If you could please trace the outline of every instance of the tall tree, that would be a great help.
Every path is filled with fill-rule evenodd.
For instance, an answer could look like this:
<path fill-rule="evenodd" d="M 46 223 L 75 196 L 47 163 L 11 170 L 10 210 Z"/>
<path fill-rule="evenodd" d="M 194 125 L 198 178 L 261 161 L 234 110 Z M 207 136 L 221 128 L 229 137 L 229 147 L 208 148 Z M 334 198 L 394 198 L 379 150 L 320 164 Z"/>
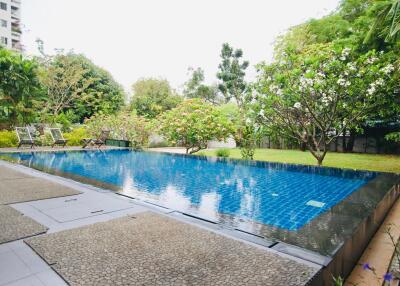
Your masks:
<path fill-rule="evenodd" d="M 77 100 L 94 81 L 93 77 L 85 80 L 84 76 L 88 71 L 86 68 L 72 60 L 68 55 L 58 54 L 49 62 L 41 76 L 41 80 L 43 84 L 47 89 L 47 94 L 48 100 L 46 101 L 45 110 L 53 116 L 57 116 L 64 110 L 72 107 L 75 100 Z"/>
<path fill-rule="evenodd" d="M 189 68 L 190 79 L 186 82 L 184 86 L 183 95 L 187 98 L 199 98 L 204 100 L 213 104 L 219 104 L 221 101 L 218 91 L 218 87 L 214 85 L 208 85 L 204 84 L 204 71 L 200 68 L 195 69 Z"/>
<path fill-rule="evenodd" d="M 182 99 L 171 87 L 168 81 L 164 79 L 148 78 L 144 78 L 146 79 L 141 79 L 134 83 L 132 87 L 133 93 L 131 104 L 132 109 L 136 110 L 137 114 L 143 116 L 147 118 L 154 118 L 165 111 L 173 108 L 177 106 L 182 100 Z"/>
<path fill-rule="evenodd" d="M 256 115 L 262 124 L 273 127 L 284 135 L 289 136 L 305 144 L 321 166 L 330 143 L 348 128 L 357 128 L 370 114 L 381 110 L 385 112 L 389 105 L 399 113 L 399 108 L 396 104 L 397 92 L 399 79 L 398 66 L 395 62 L 387 62 L 382 54 L 372 51 L 360 57 L 352 55 L 351 49 L 336 50 L 330 45 L 314 45 L 304 54 L 287 53 L 286 58 L 272 64 L 258 67 L 263 71 L 258 82 L 258 92 L 253 101 Z"/>
<path fill-rule="evenodd" d="M 25 58 L 20 54 L 1 48 L 0 49 L 0 119 L 5 120 L 14 125 L 28 123 L 33 120 L 38 109 L 36 108 L 43 100 L 41 86 L 38 77 L 38 63 L 34 60 Z"/>
<path fill-rule="evenodd" d="M 241 109 L 244 103 L 244 98 L 245 92 L 248 86 L 245 80 L 245 71 L 250 63 L 247 61 L 242 60 L 243 53 L 241 49 L 235 49 L 231 47 L 228 43 L 224 43 L 220 54 L 222 62 L 219 65 L 219 70 L 217 74 L 217 78 L 221 81 L 218 87 L 224 96 L 226 101 L 227 102 L 234 99 Z"/>
<path fill-rule="evenodd" d="M 43 51 L 44 57 L 41 59 L 44 67 L 41 78 L 42 82 L 47 89 L 48 95 L 48 100 L 46 106 L 46 111 L 55 117 L 60 114 L 65 113 L 74 114 L 74 121 L 83 122 L 84 118 L 88 118 L 97 113 L 107 114 L 114 113 L 119 110 L 124 104 L 125 98 L 125 94 L 122 87 L 117 83 L 107 71 L 97 66 L 91 61 L 83 55 L 70 52 L 65 54 L 61 52 L 54 56 L 45 55 Z"/>
<path fill-rule="evenodd" d="M 378 34 L 384 37 L 387 42 L 395 42 L 398 38 L 400 34 L 400 0 L 393 0 L 387 1 L 377 1 L 374 6 L 376 13 L 376 17 L 374 22 L 364 42 L 370 42 L 374 35 Z"/>

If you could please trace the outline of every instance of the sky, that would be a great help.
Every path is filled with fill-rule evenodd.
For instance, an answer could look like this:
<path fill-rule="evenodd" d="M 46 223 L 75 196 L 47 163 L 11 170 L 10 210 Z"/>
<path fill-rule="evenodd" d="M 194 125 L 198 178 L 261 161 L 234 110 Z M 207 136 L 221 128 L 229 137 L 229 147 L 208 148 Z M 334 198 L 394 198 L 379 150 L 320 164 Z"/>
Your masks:
<path fill-rule="evenodd" d="M 247 73 L 247 79 L 252 80 L 255 76 L 254 65 L 262 61 L 272 61 L 273 43 L 278 35 L 285 32 L 289 27 L 299 24 L 311 18 L 318 18 L 330 13 L 338 6 L 339 0 L 182 0 L 22 0 L 23 44 L 27 54 L 38 54 L 35 39 L 43 39 L 46 53 L 53 54 L 55 49 L 73 50 L 78 53 L 83 53 L 96 64 L 108 70 L 119 83 L 128 91 L 136 80 L 147 77 L 165 78 L 170 82 L 172 87 L 179 90 L 187 79 L 189 67 L 200 67 L 204 69 L 207 83 L 215 83 L 222 43 L 228 42 L 235 48 L 242 48 L 245 59 L 251 61 Z"/>

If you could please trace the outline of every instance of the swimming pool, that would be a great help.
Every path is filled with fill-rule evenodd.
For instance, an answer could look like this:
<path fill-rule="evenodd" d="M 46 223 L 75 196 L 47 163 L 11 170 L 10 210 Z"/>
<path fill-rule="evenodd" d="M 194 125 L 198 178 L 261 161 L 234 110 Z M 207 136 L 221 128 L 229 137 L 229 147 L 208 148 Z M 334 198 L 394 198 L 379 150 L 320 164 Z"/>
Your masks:
<path fill-rule="evenodd" d="M 14 153 L 6 155 L 28 166 L 50 172 L 60 172 L 67 175 L 74 175 L 80 178 L 87 178 L 94 182 L 107 184 L 123 194 L 155 203 L 168 208 L 214 221 L 228 223 L 234 226 L 249 222 L 265 225 L 288 231 L 299 230 L 316 218 L 343 200 L 376 177 L 378 173 L 302 166 L 262 162 L 252 162 L 167 154 L 150 152 L 138 152 L 127 150 L 116 150 L 102 151 L 95 150 L 91 151 L 47 152 Z"/>

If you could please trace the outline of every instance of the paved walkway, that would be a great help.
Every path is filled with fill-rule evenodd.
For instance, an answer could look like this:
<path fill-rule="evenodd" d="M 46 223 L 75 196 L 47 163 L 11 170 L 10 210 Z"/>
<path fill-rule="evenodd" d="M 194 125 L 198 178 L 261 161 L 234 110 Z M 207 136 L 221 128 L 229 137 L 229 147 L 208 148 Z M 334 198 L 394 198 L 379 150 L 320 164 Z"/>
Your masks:
<path fill-rule="evenodd" d="M 197 278 L 201 285 L 212 284 L 207 278 L 209 273 L 223 284 L 248 285 L 270 285 L 302 285 L 319 270 L 319 266 L 240 239 L 231 237 L 225 233 L 197 222 L 191 222 L 180 218 L 170 210 L 142 203 L 136 200 L 117 195 L 113 192 L 86 185 L 70 180 L 42 173 L 25 167 L 0 161 L 0 169 L 14 175 L 13 179 L 3 181 L 2 185 L 21 180 L 28 175 L 39 182 L 57 187 L 53 190 L 66 188 L 71 189 L 81 194 L 63 197 L 9 204 L 10 206 L 27 217 L 48 228 L 47 235 L 36 237 L 28 242 L 37 251 L 51 264 L 56 256 L 59 264 L 49 265 L 42 259 L 25 243 L 21 240 L 0 244 L 0 285 L 49 285 L 54 286 L 67 284 L 54 270 L 58 270 L 62 277 L 74 285 L 82 285 L 78 280 L 83 278 L 79 264 L 90 269 L 87 273 L 91 285 L 119 285 L 134 285 L 133 281 L 168 281 L 172 286 L 174 281 L 180 281 L 182 285 L 195 284 Z M 155 218 L 145 219 L 136 222 L 125 216 L 149 217 L 140 213 L 149 212 L 157 214 Z M 93 265 L 109 265 L 108 272 L 100 273 L 89 267 Z M 143 263 L 132 251 L 145 250 L 142 255 L 148 254 L 147 263 Z M 61 252 L 55 256 L 47 257 L 44 248 L 52 250 L 57 247 Z M 141 279 L 133 275 L 129 280 L 126 276 L 132 275 L 130 271 L 140 266 Z M 235 261 L 243 261 L 240 265 L 243 270 L 239 276 L 230 275 L 239 268 Z M 74 265 L 64 264 L 74 254 L 78 256 L 79 263 L 75 260 Z M 95 231 L 79 243 L 80 232 Z M 154 278 L 153 273 L 161 275 L 160 279 Z M 62 240 L 66 243 L 53 243 L 58 239 Z M 226 268 L 218 268 L 223 261 Z M 116 250 L 116 255 L 106 256 Z M 112 259 L 114 264 L 109 264 L 107 259 Z M 19 176 L 14 171 L 22 171 Z M 96 251 L 90 251 L 97 245 Z M 209 256 L 218 253 L 218 257 Z M 259 269 L 263 265 L 264 273 Z"/>

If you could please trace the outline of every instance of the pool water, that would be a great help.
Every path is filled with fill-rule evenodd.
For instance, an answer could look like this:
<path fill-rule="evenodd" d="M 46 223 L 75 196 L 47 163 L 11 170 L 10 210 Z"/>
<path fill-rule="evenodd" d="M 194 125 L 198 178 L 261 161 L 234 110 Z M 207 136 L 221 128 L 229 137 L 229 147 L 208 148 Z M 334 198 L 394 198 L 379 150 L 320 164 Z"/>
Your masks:
<path fill-rule="evenodd" d="M 248 221 L 267 225 L 287 230 L 297 230 L 341 201 L 378 175 L 373 172 L 362 172 L 325 168 L 309 167 L 274 163 L 250 162 L 231 160 L 218 160 L 214 158 L 205 158 L 149 152 L 138 152 L 127 150 L 110 150 L 104 151 L 33 152 L 29 153 L 15 153 L 6 155 L 28 166 L 46 171 L 77 175 L 99 182 L 117 186 L 121 193 L 156 203 L 169 208 L 213 220 L 219 221 L 229 219 L 238 224 Z"/>

